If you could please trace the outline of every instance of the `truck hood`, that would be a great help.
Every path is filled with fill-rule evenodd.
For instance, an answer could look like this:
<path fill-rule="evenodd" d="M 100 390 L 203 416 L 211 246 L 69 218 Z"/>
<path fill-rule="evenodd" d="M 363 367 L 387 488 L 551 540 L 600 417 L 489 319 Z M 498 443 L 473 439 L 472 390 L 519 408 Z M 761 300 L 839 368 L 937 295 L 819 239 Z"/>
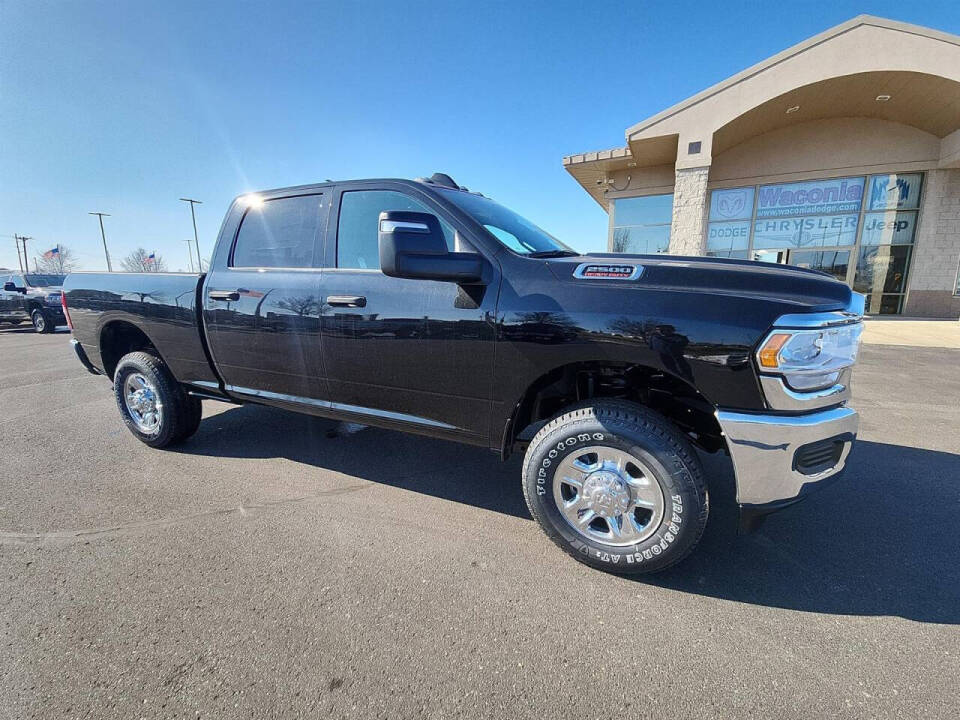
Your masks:
<path fill-rule="evenodd" d="M 550 270 L 562 281 L 632 288 L 658 289 L 712 294 L 735 295 L 761 300 L 765 299 L 797 305 L 798 309 L 814 311 L 842 310 L 850 305 L 853 294 L 847 285 L 822 272 L 791 266 L 752 261 L 690 256 L 607 254 L 598 253 L 547 260 Z M 604 265 L 634 265 L 643 268 L 635 279 L 610 279 L 599 277 L 575 277 L 574 272 L 585 263 Z"/>

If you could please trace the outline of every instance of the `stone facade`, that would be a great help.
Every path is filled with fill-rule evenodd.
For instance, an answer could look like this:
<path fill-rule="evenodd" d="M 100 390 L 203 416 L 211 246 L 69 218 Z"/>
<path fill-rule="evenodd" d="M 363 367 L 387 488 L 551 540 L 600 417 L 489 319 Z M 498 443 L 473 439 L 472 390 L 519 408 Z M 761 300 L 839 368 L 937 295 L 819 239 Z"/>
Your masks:
<path fill-rule="evenodd" d="M 910 270 L 908 294 L 903 314 L 908 316 L 960 318 L 960 297 L 956 293 L 957 276 L 960 265 L 960 170 L 931 170 L 926 173 L 921 213 Z"/>
<path fill-rule="evenodd" d="M 672 219 L 669 252 L 676 255 L 701 255 L 705 254 L 707 188 L 710 167 L 676 169 L 673 203 Z"/>

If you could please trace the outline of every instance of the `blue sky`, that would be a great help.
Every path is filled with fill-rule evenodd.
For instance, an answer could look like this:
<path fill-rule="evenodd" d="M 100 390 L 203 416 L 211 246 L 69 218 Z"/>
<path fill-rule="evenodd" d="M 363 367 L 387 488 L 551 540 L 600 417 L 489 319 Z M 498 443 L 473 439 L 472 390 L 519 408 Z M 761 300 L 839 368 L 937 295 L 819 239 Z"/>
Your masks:
<path fill-rule="evenodd" d="M 163 254 L 172 270 L 188 266 L 184 240 L 193 236 L 188 206 L 177 199 L 188 195 L 205 201 L 198 209 L 201 252 L 208 256 L 230 198 L 249 190 L 335 179 L 376 176 L 415 177 L 441 171 L 521 212 L 574 247 L 587 251 L 606 247 L 606 214 L 561 167 L 562 155 L 622 145 L 626 127 L 805 38 L 864 12 L 960 33 L 960 5 L 954 1 L 786 3 L 730 2 L 353 2 L 349 3 L 67 2 L 0 0 L 0 266 L 17 267 L 12 233 L 31 235 L 30 257 L 60 243 L 73 248 L 85 269 L 105 269 L 94 209 L 112 214 L 105 221 L 112 255 L 118 259 L 138 245 Z"/>

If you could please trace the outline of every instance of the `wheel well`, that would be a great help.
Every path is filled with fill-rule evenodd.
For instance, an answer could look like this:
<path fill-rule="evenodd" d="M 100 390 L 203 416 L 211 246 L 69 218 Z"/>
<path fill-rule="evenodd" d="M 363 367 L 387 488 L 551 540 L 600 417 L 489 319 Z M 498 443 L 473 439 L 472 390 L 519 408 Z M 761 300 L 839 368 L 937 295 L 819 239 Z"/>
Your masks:
<path fill-rule="evenodd" d="M 122 321 L 116 321 L 106 324 L 100 334 L 100 353 L 104 371 L 106 376 L 112 379 L 119 360 L 125 355 L 131 352 L 147 350 L 156 354 L 156 349 L 152 342 L 143 331 L 131 323 Z"/>
<path fill-rule="evenodd" d="M 504 437 L 503 456 L 509 455 L 516 445 L 528 442 L 545 423 L 568 407 L 595 398 L 616 398 L 629 400 L 651 408 L 668 418 L 698 446 L 710 452 L 722 449 L 725 445 L 715 414 L 715 407 L 702 394 L 689 384 L 673 376 L 649 367 L 626 363 L 597 362 L 566 365 L 547 373 L 532 384 L 517 405 Z"/>

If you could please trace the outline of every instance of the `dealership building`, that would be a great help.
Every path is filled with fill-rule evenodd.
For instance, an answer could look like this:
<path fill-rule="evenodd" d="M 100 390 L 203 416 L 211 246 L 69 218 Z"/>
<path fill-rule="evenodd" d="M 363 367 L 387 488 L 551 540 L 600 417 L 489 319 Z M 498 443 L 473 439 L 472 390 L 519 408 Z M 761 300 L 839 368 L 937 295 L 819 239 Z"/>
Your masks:
<path fill-rule="evenodd" d="M 960 318 L 960 37 L 935 30 L 863 15 L 796 45 L 627 129 L 625 146 L 565 157 L 563 166 L 609 214 L 608 248 L 615 252 L 698 255 L 759 260 L 815 268 L 831 274 L 867 296 L 868 313 Z"/>

